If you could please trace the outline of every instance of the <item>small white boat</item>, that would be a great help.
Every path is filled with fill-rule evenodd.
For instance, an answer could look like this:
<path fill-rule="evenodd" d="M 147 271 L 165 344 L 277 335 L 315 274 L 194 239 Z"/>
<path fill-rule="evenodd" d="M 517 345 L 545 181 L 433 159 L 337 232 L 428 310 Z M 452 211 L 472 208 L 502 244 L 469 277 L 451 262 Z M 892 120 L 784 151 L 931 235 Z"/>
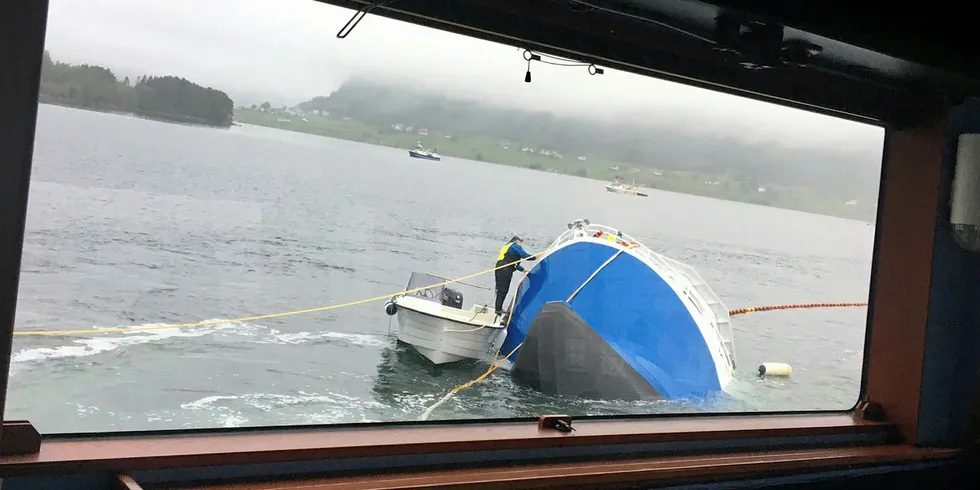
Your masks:
<path fill-rule="evenodd" d="M 635 184 L 631 185 L 624 184 L 624 183 L 618 180 L 614 182 L 605 185 L 606 190 L 610 192 L 617 193 L 640 196 L 641 197 L 649 197 L 646 193 L 639 192 Z"/>
<path fill-rule="evenodd" d="M 439 161 L 441 160 L 441 156 L 434 151 L 423 148 L 421 142 L 419 142 L 415 149 L 410 149 L 409 154 L 411 157 L 416 158 Z"/>
<path fill-rule="evenodd" d="M 432 287 L 397 296 L 385 305 L 386 314 L 398 316 L 398 340 L 412 346 L 421 354 L 435 364 L 443 364 L 468 359 L 489 360 L 503 342 L 506 335 L 506 330 L 490 305 L 474 305 L 468 309 L 462 309 L 462 294 L 457 291 L 437 284 L 445 283 L 447 279 L 422 273 L 412 273 L 406 292 L 431 284 L 437 285 Z"/>

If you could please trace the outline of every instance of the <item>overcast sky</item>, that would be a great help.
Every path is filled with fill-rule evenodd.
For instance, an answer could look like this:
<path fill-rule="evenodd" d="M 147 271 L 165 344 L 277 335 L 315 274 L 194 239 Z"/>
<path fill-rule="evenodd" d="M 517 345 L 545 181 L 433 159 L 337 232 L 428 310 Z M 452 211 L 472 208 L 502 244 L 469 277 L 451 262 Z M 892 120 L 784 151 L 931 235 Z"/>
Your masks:
<path fill-rule="evenodd" d="M 368 15 L 345 40 L 334 37 L 354 11 L 303 0 L 51 0 L 46 47 L 56 60 L 104 65 L 124 74 L 173 74 L 226 91 L 241 103 L 243 98 L 268 97 L 278 104 L 291 105 L 318 95 L 327 95 L 352 76 L 368 76 L 435 88 L 445 92 L 493 102 L 613 120 L 640 118 L 691 132 L 707 132 L 754 142 L 772 142 L 791 147 L 830 147 L 868 153 L 870 164 L 879 164 L 883 129 L 608 69 L 605 75 L 591 77 L 584 67 L 560 67 L 532 64 L 533 83 L 524 83 L 525 62 L 518 47 L 500 45 Z"/>

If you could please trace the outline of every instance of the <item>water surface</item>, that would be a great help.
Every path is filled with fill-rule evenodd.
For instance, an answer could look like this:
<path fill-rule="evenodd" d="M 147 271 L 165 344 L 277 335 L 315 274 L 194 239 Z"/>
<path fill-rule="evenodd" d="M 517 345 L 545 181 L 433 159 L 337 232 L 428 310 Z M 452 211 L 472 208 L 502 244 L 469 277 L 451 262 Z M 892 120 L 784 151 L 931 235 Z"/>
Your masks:
<path fill-rule="evenodd" d="M 525 249 L 545 248 L 575 217 L 619 227 L 652 248 L 696 267 L 730 308 L 787 303 L 867 300 L 874 227 L 857 221 L 654 190 L 647 199 L 611 193 L 599 181 L 451 158 L 436 162 L 408 158 L 406 151 L 252 126 L 219 130 L 44 105 L 40 107 L 16 329 L 20 330 L 130 327 L 227 319 L 335 304 L 400 291 L 414 270 L 455 278 L 492 267 L 501 243 L 515 233 L 525 237 Z M 413 420 L 454 386 L 482 374 L 486 367 L 475 362 L 435 368 L 387 335 L 396 326 L 376 303 L 328 312 L 198 328 L 71 337 L 16 336 L 6 417 L 29 419 L 44 433 Z M 576 415 L 691 411 L 848 409 L 856 402 L 860 380 L 866 312 L 864 308 L 777 311 L 733 318 L 740 369 L 733 396 L 707 400 L 635 403 L 552 398 L 515 385 L 504 373 L 496 373 L 434 411 L 432 419 L 530 416 L 554 411 Z M 763 361 L 789 362 L 795 368 L 791 378 L 758 380 L 753 371 Z M 492 303 L 492 292 L 462 286 L 466 303 Z M 467 282 L 492 287 L 490 275 Z"/>

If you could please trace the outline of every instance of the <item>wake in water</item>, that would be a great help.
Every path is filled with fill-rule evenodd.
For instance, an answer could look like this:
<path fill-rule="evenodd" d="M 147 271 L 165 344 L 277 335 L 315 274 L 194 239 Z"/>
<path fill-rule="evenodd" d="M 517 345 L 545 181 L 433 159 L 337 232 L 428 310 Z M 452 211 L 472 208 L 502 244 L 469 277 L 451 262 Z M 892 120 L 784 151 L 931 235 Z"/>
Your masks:
<path fill-rule="evenodd" d="M 211 335 L 235 337 L 244 337 L 246 342 L 262 344 L 294 345 L 334 340 L 352 345 L 378 347 L 387 343 L 386 335 L 359 334 L 328 331 L 320 332 L 282 332 L 277 329 L 258 324 L 229 322 L 225 319 L 209 319 L 215 324 L 204 327 L 181 329 L 142 330 L 148 328 L 166 327 L 171 324 L 151 323 L 122 327 L 93 327 L 93 334 L 82 338 L 46 337 L 37 343 L 54 343 L 59 345 L 38 347 L 28 347 L 15 352 L 11 358 L 12 374 L 16 372 L 16 365 L 31 362 L 88 357 L 107 353 L 127 347 L 154 343 L 176 338 L 197 338 Z M 97 332 L 101 329 L 111 329 L 114 333 L 100 336 Z M 132 333 L 116 333 L 119 328 L 133 329 Z"/>
<path fill-rule="evenodd" d="M 174 368 L 207 359 L 208 371 L 198 373 L 198 378 L 166 383 L 154 393 L 146 390 L 146 399 L 133 399 L 137 407 L 126 411 L 116 402 L 102 400 L 71 404 L 76 417 L 102 420 L 105 427 L 125 430 L 129 427 L 165 428 L 229 427 L 415 421 L 452 387 L 475 377 L 486 368 L 475 362 L 435 368 L 410 348 L 385 335 L 327 331 L 286 332 L 268 326 L 215 319 L 216 324 L 201 328 L 140 331 L 160 324 L 131 325 L 132 333 L 112 333 L 79 338 L 45 337 L 30 340 L 32 345 L 13 354 L 13 373 L 43 366 L 44 372 L 55 372 L 69 380 L 83 376 L 93 361 L 105 379 L 117 376 L 148 383 L 159 383 L 158 375 L 169 376 Z M 531 417 L 544 413 L 570 413 L 576 415 L 602 415 L 701 411 L 701 404 L 683 400 L 631 402 L 550 397 L 516 384 L 505 372 L 496 373 L 434 410 L 431 420 Z M 241 348 L 252 349 L 253 361 L 242 361 Z M 160 363 L 161 354 L 176 364 Z M 238 353 L 229 361 L 228 352 Z"/>

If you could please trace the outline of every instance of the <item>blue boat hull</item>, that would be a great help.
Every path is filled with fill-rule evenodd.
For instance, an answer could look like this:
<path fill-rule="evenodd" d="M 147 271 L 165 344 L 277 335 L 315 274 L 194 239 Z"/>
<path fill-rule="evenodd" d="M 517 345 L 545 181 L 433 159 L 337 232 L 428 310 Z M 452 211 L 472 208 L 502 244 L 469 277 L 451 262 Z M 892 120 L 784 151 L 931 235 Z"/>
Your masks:
<path fill-rule="evenodd" d="M 411 157 L 429 160 L 433 160 L 437 161 L 441 160 L 441 157 L 430 155 L 431 154 L 417 152 L 413 150 L 409 150 L 409 154 Z"/>
<path fill-rule="evenodd" d="M 519 286 L 502 353 L 508 353 L 527 341 L 512 357 L 512 372 L 518 381 L 551 394 L 616 399 L 684 398 L 704 396 L 722 389 L 719 374 L 708 344 L 691 312 L 671 286 L 643 261 L 627 253 L 622 253 L 609 263 L 575 295 L 566 307 L 560 307 L 586 280 L 623 247 L 594 241 L 578 241 L 559 248 L 537 262 Z M 563 337 L 554 325 L 560 323 L 567 326 L 569 337 Z M 615 372 L 622 375 L 620 383 L 613 382 Z M 582 333 L 583 325 L 592 333 Z M 595 366 L 596 359 L 606 359 Z"/>

